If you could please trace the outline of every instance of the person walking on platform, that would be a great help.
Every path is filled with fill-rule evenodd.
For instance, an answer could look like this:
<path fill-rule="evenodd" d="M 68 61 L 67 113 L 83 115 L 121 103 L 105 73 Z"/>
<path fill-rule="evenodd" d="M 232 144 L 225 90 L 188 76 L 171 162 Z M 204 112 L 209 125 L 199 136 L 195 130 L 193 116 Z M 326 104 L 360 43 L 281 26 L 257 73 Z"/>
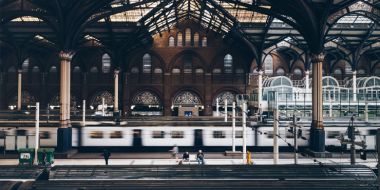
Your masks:
<path fill-rule="evenodd" d="M 177 153 L 178 155 L 179 149 L 177 145 L 174 145 L 173 149 L 171 151 L 170 149 L 172 156 L 173 159 L 174 157 L 177 161 L 178 158 Z"/>
<path fill-rule="evenodd" d="M 198 165 L 204 165 L 204 155 L 202 151 L 203 150 L 199 150 L 197 156 Z"/>
<path fill-rule="evenodd" d="M 182 160 L 185 161 L 189 161 L 189 155 L 190 157 L 189 152 L 185 152 L 182 157 Z"/>
<path fill-rule="evenodd" d="M 110 155 L 111 157 L 111 153 L 106 149 L 104 149 L 103 152 L 103 154 L 102 154 L 104 158 L 106 166 L 107 164 L 108 166 L 108 162 Z"/>

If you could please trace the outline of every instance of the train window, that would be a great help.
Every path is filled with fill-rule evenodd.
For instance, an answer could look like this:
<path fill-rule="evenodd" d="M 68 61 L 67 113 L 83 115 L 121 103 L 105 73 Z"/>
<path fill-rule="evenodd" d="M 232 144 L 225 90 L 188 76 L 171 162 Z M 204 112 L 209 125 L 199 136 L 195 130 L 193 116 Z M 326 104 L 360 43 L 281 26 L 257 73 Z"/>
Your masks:
<path fill-rule="evenodd" d="M 0 139 L 4 139 L 6 135 L 6 131 L 0 131 Z"/>
<path fill-rule="evenodd" d="M 236 131 L 235 134 L 235 138 L 243 138 L 243 132 L 241 131 Z"/>
<path fill-rule="evenodd" d="M 339 138 L 340 132 L 338 131 L 328 131 L 327 134 L 327 138 L 332 139 L 336 139 L 338 136 Z"/>
<path fill-rule="evenodd" d="M 103 138 L 103 132 L 101 131 L 92 131 L 90 134 L 90 138 Z"/>
<path fill-rule="evenodd" d="M 213 138 L 225 138 L 225 131 L 213 131 Z"/>
<path fill-rule="evenodd" d="M 46 131 L 40 131 L 39 136 L 40 139 L 50 139 L 50 132 Z"/>
<path fill-rule="evenodd" d="M 163 131 L 153 131 L 152 134 L 152 138 L 164 138 L 165 136 L 165 132 Z"/>
<path fill-rule="evenodd" d="M 272 131 L 265 132 L 267 133 L 267 138 L 273 139 L 274 137 L 273 133 L 274 134 Z"/>
<path fill-rule="evenodd" d="M 23 130 L 16 130 L 16 135 L 19 136 L 26 136 L 27 135 L 27 131 L 22 129 Z"/>
<path fill-rule="evenodd" d="M 377 132 L 377 130 L 368 130 L 368 135 L 372 136 L 376 136 Z"/>
<path fill-rule="evenodd" d="M 110 138 L 123 138 L 123 135 L 122 131 L 114 131 L 110 133 Z"/>
<path fill-rule="evenodd" d="M 171 131 L 171 138 L 184 138 L 184 132 L 182 131 Z"/>

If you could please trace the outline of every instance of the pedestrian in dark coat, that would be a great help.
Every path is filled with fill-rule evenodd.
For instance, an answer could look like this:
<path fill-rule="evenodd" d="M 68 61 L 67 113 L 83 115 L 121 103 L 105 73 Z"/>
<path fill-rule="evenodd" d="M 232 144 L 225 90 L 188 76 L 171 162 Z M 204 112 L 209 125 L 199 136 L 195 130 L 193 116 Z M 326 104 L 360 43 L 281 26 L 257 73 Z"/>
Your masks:
<path fill-rule="evenodd" d="M 107 164 L 108 166 L 108 162 L 110 155 L 111 157 L 111 153 L 106 149 L 104 149 L 103 152 L 103 154 L 102 154 L 104 158 L 106 166 Z"/>

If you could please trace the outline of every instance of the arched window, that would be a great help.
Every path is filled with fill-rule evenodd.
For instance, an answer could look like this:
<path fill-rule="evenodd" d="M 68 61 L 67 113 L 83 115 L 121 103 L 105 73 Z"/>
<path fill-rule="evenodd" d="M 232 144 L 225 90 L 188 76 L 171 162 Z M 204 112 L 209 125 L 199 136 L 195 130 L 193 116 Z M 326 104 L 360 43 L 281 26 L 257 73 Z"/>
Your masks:
<path fill-rule="evenodd" d="M 224 60 L 224 72 L 227 73 L 232 73 L 233 67 L 233 58 L 230 54 L 226 54 L 228 55 L 225 55 Z"/>
<path fill-rule="evenodd" d="M 185 57 L 184 55 L 184 61 L 183 59 L 184 63 L 184 73 L 192 73 L 192 57 L 190 55 L 186 55 Z"/>
<path fill-rule="evenodd" d="M 178 68 L 173 68 L 172 71 L 173 74 L 178 74 L 182 71 Z"/>
<path fill-rule="evenodd" d="M 298 77 L 302 77 L 302 70 L 299 68 L 295 68 L 293 71 L 294 76 Z"/>
<path fill-rule="evenodd" d="M 279 76 L 284 76 L 285 74 L 285 70 L 282 68 L 278 68 L 276 71 L 276 75 Z"/>
<path fill-rule="evenodd" d="M 363 75 L 367 74 L 365 73 L 367 72 L 363 69 L 359 69 L 358 72 L 358 74 Z"/>
<path fill-rule="evenodd" d="M 27 71 L 28 73 L 29 67 L 29 59 L 26 59 L 22 64 L 22 72 L 26 73 Z"/>
<path fill-rule="evenodd" d="M 345 62 L 345 74 L 352 74 L 352 69 L 351 65 L 347 62 Z"/>
<path fill-rule="evenodd" d="M 163 73 L 162 69 L 157 67 L 157 68 L 154 69 L 154 73 L 156 74 L 160 74 Z"/>
<path fill-rule="evenodd" d="M 270 55 L 267 55 L 264 61 L 264 73 L 267 75 L 272 75 L 273 73 L 273 60 L 272 55 L 268 54 Z"/>
<path fill-rule="evenodd" d="M 208 43 L 207 45 L 208 41 L 207 43 L 207 37 L 203 37 L 202 40 L 202 47 L 207 47 Z"/>
<path fill-rule="evenodd" d="M 111 60 L 109 55 L 107 54 L 103 54 L 102 59 L 102 72 L 105 73 L 109 73 L 111 68 Z"/>
<path fill-rule="evenodd" d="M 80 71 L 81 71 L 79 66 L 75 66 L 73 70 L 74 73 L 80 73 Z"/>
<path fill-rule="evenodd" d="M 182 34 L 180 31 L 177 35 L 177 45 L 178 47 L 182 47 L 183 43 L 183 39 Z"/>
<path fill-rule="evenodd" d="M 187 46 L 191 46 L 191 29 L 189 28 L 188 27 L 185 31 L 185 45 Z"/>
<path fill-rule="evenodd" d="M 56 73 L 57 71 L 57 67 L 56 66 L 52 66 L 49 71 L 51 73 Z"/>
<path fill-rule="evenodd" d="M 334 70 L 334 74 L 337 75 L 341 75 L 342 74 L 342 70 L 339 68 L 338 68 Z"/>
<path fill-rule="evenodd" d="M 33 74 L 34 73 L 38 73 L 40 70 L 38 66 L 34 66 L 32 69 Z"/>
<path fill-rule="evenodd" d="M 199 33 L 195 32 L 197 33 L 194 33 L 194 47 L 199 47 Z"/>
<path fill-rule="evenodd" d="M 90 69 L 90 73 L 98 73 L 98 68 L 95 66 Z"/>
<path fill-rule="evenodd" d="M 175 45 L 175 40 L 173 36 L 170 36 L 169 39 L 169 47 L 174 47 Z"/>
<path fill-rule="evenodd" d="M 131 73 L 135 74 L 139 73 L 139 69 L 137 67 L 133 67 L 131 70 Z"/>
<path fill-rule="evenodd" d="M 195 72 L 198 74 L 203 74 L 204 72 L 205 71 L 201 68 L 197 68 Z"/>
<path fill-rule="evenodd" d="M 143 57 L 143 73 L 151 73 L 152 60 L 150 55 L 149 54 L 145 54 Z"/>

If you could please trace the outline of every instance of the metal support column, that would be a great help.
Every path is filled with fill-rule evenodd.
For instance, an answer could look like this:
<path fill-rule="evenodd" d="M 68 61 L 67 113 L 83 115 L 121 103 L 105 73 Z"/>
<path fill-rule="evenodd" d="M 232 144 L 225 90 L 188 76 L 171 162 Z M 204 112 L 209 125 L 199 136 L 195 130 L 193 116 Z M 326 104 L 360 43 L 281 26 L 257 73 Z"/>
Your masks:
<path fill-rule="evenodd" d="M 310 133 L 310 147 L 312 151 L 319 152 L 325 152 L 325 133 L 323 125 L 323 109 L 322 86 L 322 69 L 324 58 L 323 52 L 320 54 L 312 54 L 312 84 L 313 82 L 312 89 L 312 123 Z"/>
<path fill-rule="evenodd" d="M 17 99 L 17 110 L 20 111 L 21 111 L 22 101 L 22 70 L 18 70 L 18 84 Z"/>

